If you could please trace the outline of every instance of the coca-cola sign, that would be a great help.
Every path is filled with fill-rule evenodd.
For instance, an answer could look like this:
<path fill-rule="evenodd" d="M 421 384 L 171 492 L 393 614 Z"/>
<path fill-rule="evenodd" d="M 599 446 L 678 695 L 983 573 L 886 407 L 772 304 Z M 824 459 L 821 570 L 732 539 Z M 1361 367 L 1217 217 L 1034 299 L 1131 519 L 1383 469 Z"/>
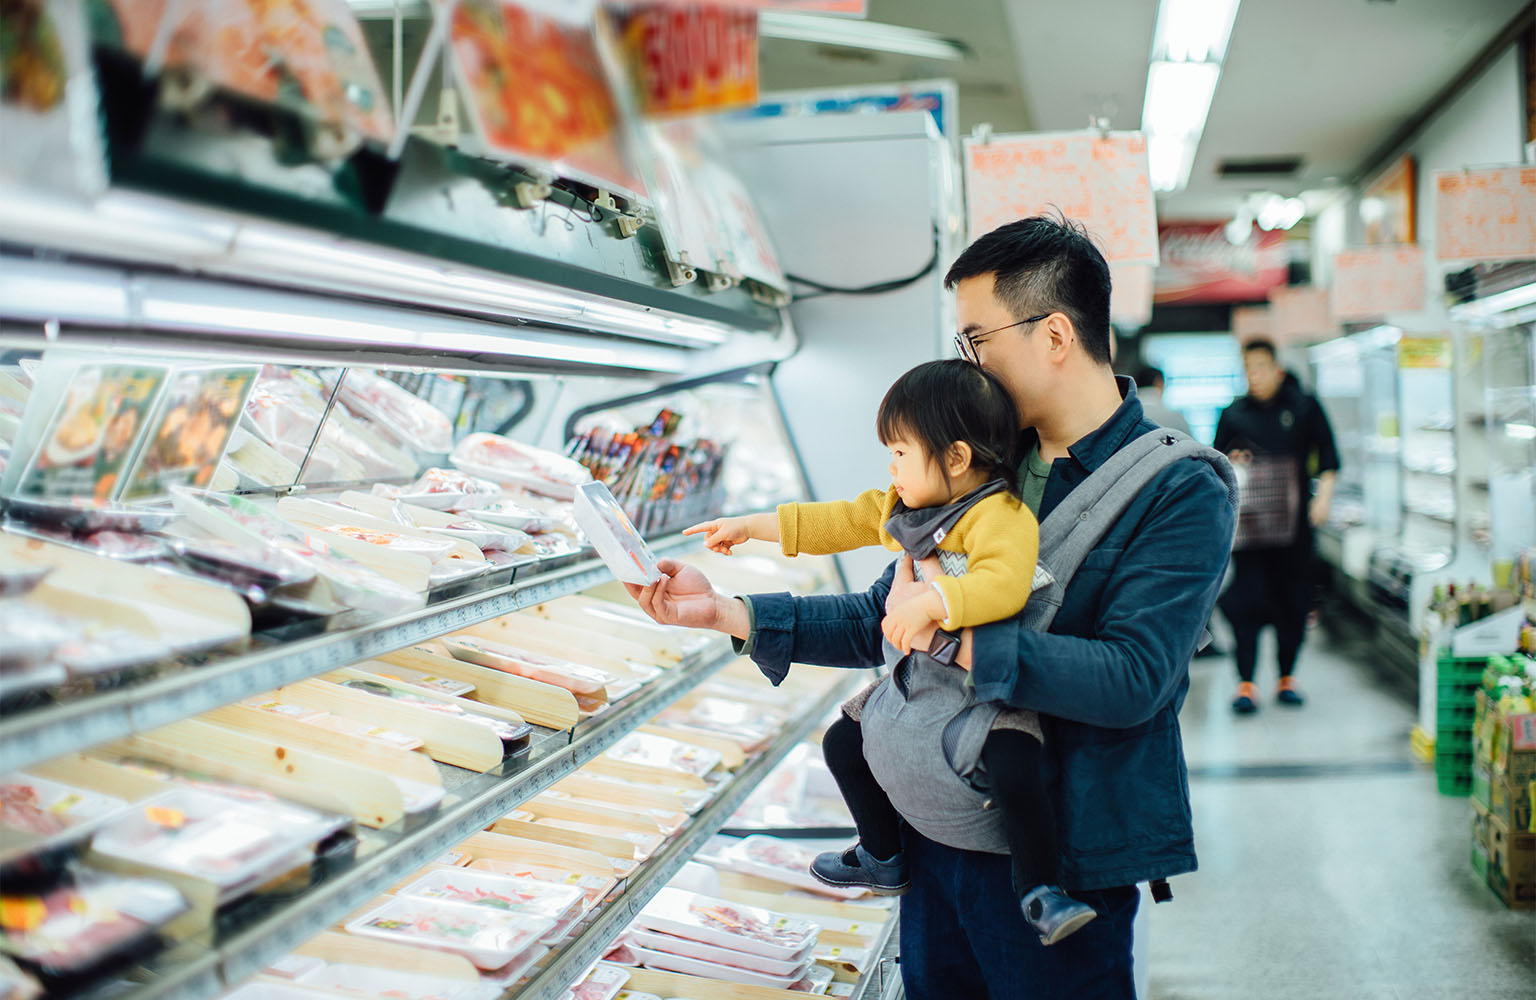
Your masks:
<path fill-rule="evenodd" d="M 1154 301 L 1158 303 L 1187 304 L 1267 301 L 1270 289 L 1287 284 L 1288 256 L 1284 231 L 1267 232 L 1253 226 L 1246 241 L 1234 245 L 1227 237 L 1225 222 L 1170 222 L 1159 225 L 1160 262 L 1155 275 Z"/>

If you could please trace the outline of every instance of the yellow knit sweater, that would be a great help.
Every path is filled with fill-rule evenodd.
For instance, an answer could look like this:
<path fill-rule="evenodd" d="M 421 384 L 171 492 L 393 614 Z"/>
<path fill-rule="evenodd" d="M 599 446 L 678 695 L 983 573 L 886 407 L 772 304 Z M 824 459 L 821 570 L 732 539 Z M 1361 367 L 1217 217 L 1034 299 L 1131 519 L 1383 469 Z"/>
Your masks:
<path fill-rule="evenodd" d="M 947 629 L 958 629 L 1008 619 L 1022 610 L 1031 592 L 1038 553 L 1038 523 L 1027 507 L 1006 492 L 987 496 L 968 509 L 937 547 L 941 550 L 966 554 L 968 571 L 961 577 L 940 576 L 934 583 L 942 593 L 950 616 L 941 625 Z M 782 549 L 787 556 L 835 554 L 878 544 L 898 553 L 903 547 L 883 529 L 898 499 L 894 488 L 866 491 L 851 501 L 782 504 L 777 509 Z"/>

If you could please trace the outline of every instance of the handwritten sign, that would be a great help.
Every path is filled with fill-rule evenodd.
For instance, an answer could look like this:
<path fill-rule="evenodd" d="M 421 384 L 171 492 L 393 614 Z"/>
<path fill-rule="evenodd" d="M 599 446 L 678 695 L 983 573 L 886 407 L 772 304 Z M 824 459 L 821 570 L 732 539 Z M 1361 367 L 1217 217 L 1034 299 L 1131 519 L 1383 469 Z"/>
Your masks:
<path fill-rule="evenodd" d="M 1510 167 L 1490 169 L 1436 173 L 1436 257 L 1443 261 L 1493 260 L 1536 257 L 1536 167 Z"/>
<path fill-rule="evenodd" d="M 1276 341 L 1286 343 L 1314 338 L 1335 332 L 1337 324 L 1331 312 L 1328 288 L 1307 285 L 1273 288 L 1269 295 L 1271 334 Z"/>
<path fill-rule="evenodd" d="M 1342 253 L 1335 258 L 1334 285 L 1332 295 L 1332 309 L 1335 318 L 1342 320 L 1379 318 L 1388 313 L 1418 311 L 1424 307 L 1426 284 L 1423 250 L 1418 246 L 1404 245 L 1355 250 Z"/>
<path fill-rule="evenodd" d="M 1158 264 L 1158 239 L 1154 198 L 1148 172 L 1145 136 L 1137 132 L 1107 133 L 1080 132 L 1027 134 L 965 141 L 965 168 L 969 232 L 972 240 L 1009 222 L 1036 215 L 1058 213 L 1083 224 L 1112 264 Z"/>

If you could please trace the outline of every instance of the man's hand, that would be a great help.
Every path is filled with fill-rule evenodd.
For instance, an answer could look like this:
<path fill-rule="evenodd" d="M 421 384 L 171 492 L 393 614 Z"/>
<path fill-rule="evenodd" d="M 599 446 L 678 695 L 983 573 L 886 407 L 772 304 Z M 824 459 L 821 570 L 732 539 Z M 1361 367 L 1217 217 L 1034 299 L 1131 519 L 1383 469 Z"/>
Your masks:
<path fill-rule="evenodd" d="M 693 525 L 683 530 L 682 535 L 690 535 L 708 532 L 704 540 L 705 547 L 720 554 L 730 555 L 733 546 L 749 541 L 752 537 L 747 517 L 725 517 Z"/>
<path fill-rule="evenodd" d="M 925 592 L 932 593 L 931 583 L 915 581 L 912 558 L 904 555 L 898 563 L 885 605 L 887 615 L 900 606 L 922 596 Z M 929 626 L 917 631 L 908 637 L 910 648 L 925 650 L 930 647 L 937 629 L 937 623 L 930 622 Z M 943 573 L 936 557 L 930 557 L 922 562 L 925 575 L 930 581 Z"/>
<path fill-rule="evenodd" d="M 700 569 L 669 559 L 662 559 L 657 563 L 662 576 L 658 582 L 644 586 L 625 583 L 625 588 L 647 614 L 661 624 L 717 630 L 746 640 L 749 630 L 745 605 L 740 601 L 717 594 Z"/>
<path fill-rule="evenodd" d="M 939 621 L 933 614 L 933 605 L 940 602 L 933 600 L 938 596 L 930 585 L 922 585 L 925 592 L 895 607 L 887 603 L 887 613 L 882 622 L 882 630 L 886 638 L 905 655 L 913 650 L 913 637 L 931 630 Z M 930 633 L 929 642 L 933 639 Z M 926 644 L 921 648 L 928 648 Z"/>

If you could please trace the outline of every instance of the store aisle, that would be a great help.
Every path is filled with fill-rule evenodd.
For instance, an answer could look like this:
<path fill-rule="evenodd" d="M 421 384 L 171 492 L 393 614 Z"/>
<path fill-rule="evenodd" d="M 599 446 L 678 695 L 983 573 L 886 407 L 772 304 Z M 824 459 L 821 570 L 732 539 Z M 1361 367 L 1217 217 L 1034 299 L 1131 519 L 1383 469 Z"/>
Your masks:
<path fill-rule="evenodd" d="M 1468 802 L 1437 795 L 1433 772 L 1410 757 L 1407 738 L 1417 711 L 1403 696 L 1386 690 L 1363 664 L 1369 645 L 1345 646 L 1315 630 L 1304 648 L 1297 675 L 1310 699 L 1300 711 L 1274 706 L 1273 644 L 1266 634 L 1259 683 L 1266 700 L 1257 716 L 1236 718 L 1228 706 L 1236 676 L 1229 658 L 1197 660 L 1183 719 L 1201 871 L 1172 881 L 1176 899 L 1150 914 L 1150 1000 L 1436 1000 L 1471 996 L 1484 1000 L 1529 1000 L 1536 995 L 1536 913 L 1508 911 L 1469 869 Z"/>

